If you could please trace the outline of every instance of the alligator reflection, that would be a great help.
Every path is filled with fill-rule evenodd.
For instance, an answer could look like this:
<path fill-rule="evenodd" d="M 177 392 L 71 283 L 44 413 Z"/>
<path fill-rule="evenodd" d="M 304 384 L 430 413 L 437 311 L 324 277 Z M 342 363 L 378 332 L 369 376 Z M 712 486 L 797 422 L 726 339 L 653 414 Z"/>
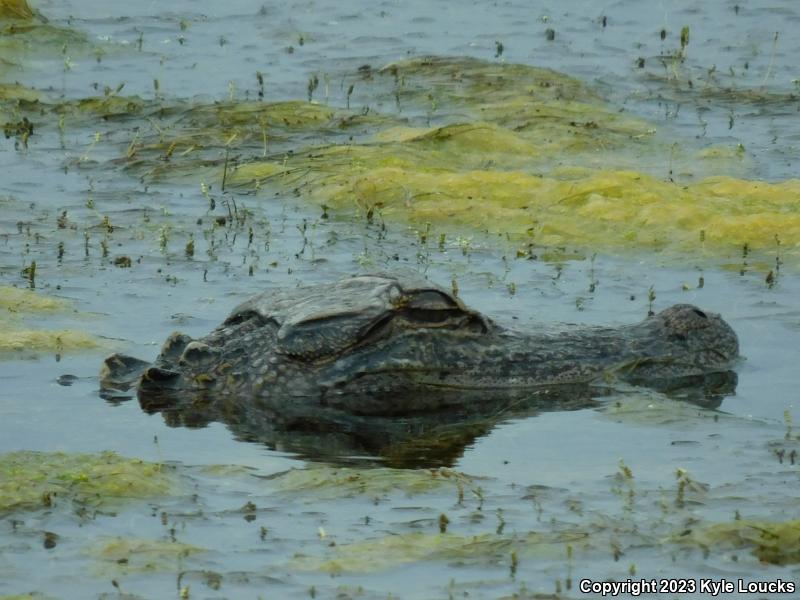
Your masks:
<path fill-rule="evenodd" d="M 270 289 L 242 303 L 212 332 L 198 340 L 177 332 L 168 337 L 154 363 L 117 353 L 106 358 L 100 375 L 101 389 L 108 395 L 135 388 L 143 408 L 149 412 L 162 411 L 170 424 L 198 427 L 213 421 L 225 422 L 237 436 L 310 457 L 366 455 L 381 457 L 392 466 L 449 465 L 461 455 L 463 448 L 505 420 L 548 410 L 571 410 L 591 406 L 606 388 L 618 391 L 628 386 L 642 386 L 658 391 L 691 390 L 682 394 L 707 406 L 735 387 L 736 376 L 728 370 L 739 357 L 738 336 L 719 315 L 679 303 L 638 323 L 616 327 L 581 327 L 554 331 L 514 332 L 467 306 L 458 296 L 412 272 L 363 274 L 324 284 L 286 289 Z"/>
<path fill-rule="evenodd" d="M 291 453 L 303 458 L 343 464 L 357 462 L 364 465 L 366 458 L 395 468 L 429 468 L 453 465 L 470 445 L 504 422 L 556 410 L 576 410 L 600 406 L 604 397 L 621 390 L 610 387 L 564 385 L 545 387 L 539 390 L 514 393 L 500 399 L 493 395 L 488 401 L 482 391 L 459 391 L 458 409 L 402 416 L 354 415 L 300 399 L 292 405 L 283 404 L 280 408 L 239 396 L 226 397 L 195 397 L 190 401 L 180 401 L 174 396 L 139 395 L 140 406 L 149 414 L 161 412 L 167 425 L 174 427 L 202 428 L 212 422 L 224 422 L 239 440 L 264 444 L 271 449 Z M 663 390 L 668 396 L 681 399 L 707 409 L 717 409 L 725 397 L 735 391 L 737 376 L 733 371 L 727 371 L 672 381 L 669 390 Z M 653 394 L 651 389 L 629 388 L 623 392 Z"/>

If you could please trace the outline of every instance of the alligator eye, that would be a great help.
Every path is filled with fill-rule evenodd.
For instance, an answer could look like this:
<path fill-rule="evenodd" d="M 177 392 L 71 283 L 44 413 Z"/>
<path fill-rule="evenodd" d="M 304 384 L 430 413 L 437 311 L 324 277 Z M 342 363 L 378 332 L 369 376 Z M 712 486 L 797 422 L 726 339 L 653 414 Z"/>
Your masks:
<path fill-rule="evenodd" d="M 422 308 L 407 308 L 402 313 L 405 319 L 411 322 L 425 324 L 437 325 L 444 323 L 450 319 L 453 314 L 457 314 L 457 312 L 452 310 L 442 310 Z"/>
<path fill-rule="evenodd" d="M 706 319 L 708 318 L 706 314 L 707 313 L 705 313 L 699 309 L 695 308 L 692 308 L 693 312 L 702 318 Z"/>
<path fill-rule="evenodd" d="M 256 311 L 250 310 L 246 310 L 248 311 L 239 312 L 228 317 L 223 323 L 224 326 L 231 326 L 240 324 L 246 321 L 251 319 L 256 318 L 260 319 L 260 315 Z"/>
<path fill-rule="evenodd" d="M 223 327 L 233 327 L 247 323 L 253 322 L 257 326 L 267 325 L 272 324 L 277 330 L 280 326 L 274 318 L 265 316 L 254 310 L 247 310 L 230 315 L 223 323 Z"/>

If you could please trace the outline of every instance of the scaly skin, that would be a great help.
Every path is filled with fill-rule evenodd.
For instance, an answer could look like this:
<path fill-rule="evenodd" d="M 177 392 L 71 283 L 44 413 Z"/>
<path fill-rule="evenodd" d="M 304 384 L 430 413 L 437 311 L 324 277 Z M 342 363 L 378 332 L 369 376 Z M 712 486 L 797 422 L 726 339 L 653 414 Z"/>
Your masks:
<path fill-rule="evenodd" d="M 291 412 L 299 407 L 352 415 L 401 416 L 464 408 L 465 404 L 528 394 L 547 388 L 588 386 L 616 381 L 666 390 L 695 384 L 711 375 L 728 373 L 739 352 L 737 336 L 722 318 L 687 304 L 675 305 L 639 323 L 615 328 L 584 328 L 555 333 L 522 334 L 506 330 L 464 304 L 448 292 L 415 275 L 374 274 L 350 278 L 329 284 L 266 292 L 242 304 L 216 329 L 198 341 L 181 334 L 171 334 L 153 365 L 117 353 L 106 359 L 101 378 L 102 389 L 110 393 L 136 384 L 140 400 L 151 405 L 214 406 L 248 406 L 252 411 Z"/>

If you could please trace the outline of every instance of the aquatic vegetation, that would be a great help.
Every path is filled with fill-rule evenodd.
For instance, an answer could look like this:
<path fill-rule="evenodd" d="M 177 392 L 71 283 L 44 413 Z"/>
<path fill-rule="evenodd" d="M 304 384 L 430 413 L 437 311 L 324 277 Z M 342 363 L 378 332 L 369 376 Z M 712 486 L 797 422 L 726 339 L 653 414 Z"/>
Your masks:
<path fill-rule="evenodd" d="M 578 80 L 553 70 L 520 64 L 501 63 L 469 57 L 424 56 L 411 58 L 386 65 L 376 72 L 391 83 L 391 93 L 398 95 L 401 101 L 411 101 L 417 105 L 425 105 L 435 100 L 438 106 L 445 106 L 449 112 L 452 104 L 480 111 L 486 103 L 495 104 L 527 97 L 531 103 L 555 101 L 571 101 L 596 102 L 601 98 L 589 87 Z"/>
<path fill-rule="evenodd" d="M 31 510 L 68 503 L 86 504 L 97 507 L 112 506 L 128 501 L 167 495 L 175 483 L 168 470 L 161 465 L 122 457 L 112 452 L 104 452 L 97 454 L 76 454 L 20 451 L 0 455 L 0 512 Z"/>
<path fill-rule="evenodd" d="M 417 223 L 429 222 L 506 234 L 547 246 L 574 244 L 611 251 L 640 248 L 722 255 L 738 251 L 745 243 L 753 250 L 768 252 L 775 248 L 776 235 L 791 254 L 800 249 L 800 180 L 771 183 L 723 177 L 708 178 L 688 185 L 661 180 L 636 171 L 572 169 L 543 176 L 525 172 L 481 168 L 468 162 L 468 152 L 434 151 L 415 145 L 419 137 L 398 144 L 363 146 L 333 146 L 294 156 L 280 164 L 270 161 L 249 163 L 231 176 L 233 184 L 249 180 L 254 187 L 271 182 L 289 185 L 313 200 L 335 208 L 366 211 L 380 207 L 382 216 Z M 475 160 L 489 161 L 494 143 L 489 129 L 484 129 L 484 143 L 475 147 Z M 496 145 L 508 147 L 507 141 Z"/>
<path fill-rule="evenodd" d="M 423 560 L 433 560 L 438 556 L 442 557 L 454 553 L 463 553 L 468 546 L 485 544 L 491 539 L 490 535 L 467 537 L 461 535 L 414 532 L 407 534 L 389 535 L 381 538 L 347 544 L 338 544 L 327 557 L 298 556 L 291 563 L 292 568 L 303 571 L 318 571 L 330 573 L 377 571 L 412 562 Z"/>
<path fill-rule="evenodd" d="M 489 164 L 502 171 L 531 164 L 529 159 L 551 159 L 569 154 L 604 151 L 630 142 L 638 146 L 653 133 L 652 128 L 645 122 L 625 116 L 605 105 L 579 81 L 553 71 L 520 65 L 497 64 L 473 59 L 428 58 L 398 62 L 379 71 L 392 76 L 407 100 L 426 110 L 432 102 L 443 108 L 443 126 L 431 127 L 431 117 L 423 118 L 428 127 L 409 127 L 397 117 L 366 109 L 360 113 L 325 107 L 316 103 L 290 102 L 268 104 L 260 102 L 223 103 L 189 108 L 181 120 L 179 130 L 159 142 L 169 147 L 186 135 L 210 137 L 213 133 L 232 142 L 231 148 L 242 147 L 242 127 L 252 135 L 264 137 L 264 155 L 274 130 L 292 129 L 289 149 L 296 153 L 304 145 L 340 141 L 352 146 L 357 140 L 352 139 L 352 131 L 370 128 L 371 137 L 382 142 L 413 142 L 413 162 L 429 160 L 434 154 L 446 168 L 464 169 Z M 316 135 L 314 141 L 297 135 L 298 127 Z M 342 130 L 349 131 L 351 138 L 336 140 Z M 374 92 L 380 100 L 382 89 Z M 459 120 L 451 118 L 455 109 Z"/>
<path fill-rule="evenodd" d="M 44 296 L 33 291 L 9 286 L 0 286 L 0 310 L 15 313 L 31 313 L 61 311 L 68 309 L 69 303 L 62 299 Z"/>
<path fill-rule="evenodd" d="M 291 154 L 299 143 L 311 143 L 318 139 L 333 141 L 363 135 L 360 131 L 373 131 L 384 123 L 396 124 L 397 120 L 378 114 L 363 114 L 303 101 L 263 102 L 220 102 L 208 104 L 189 101 L 151 103 L 138 109 L 151 125 L 133 138 L 127 150 L 125 160 L 126 169 L 142 174 L 150 180 L 200 179 L 223 184 L 243 155 L 263 157 L 277 153 L 281 157 Z"/>
<path fill-rule="evenodd" d="M 597 101 L 590 105 L 574 99 L 593 99 L 583 86 L 569 78 L 538 81 L 540 70 L 518 65 L 491 65 L 471 59 L 461 62 L 422 58 L 407 64 L 428 76 L 437 73 L 450 111 L 472 110 L 479 120 L 432 127 L 391 127 L 376 132 L 373 140 L 358 144 L 330 145 L 242 164 L 230 175 L 229 182 L 247 187 L 284 186 L 310 199 L 341 210 L 356 208 L 365 214 L 379 207 L 383 216 L 404 221 L 486 230 L 545 246 L 572 244 L 614 252 L 636 248 L 716 256 L 734 252 L 745 244 L 764 253 L 774 249 L 777 235 L 789 253 L 796 253 L 800 239 L 800 180 L 771 183 L 718 176 L 683 183 L 647 175 L 646 164 L 669 162 L 671 156 L 646 123 L 620 115 Z M 723 159 L 741 163 L 741 151 L 712 147 L 700 152 L 700 157 L 715 166 Z M 403 74 L 404 63 L 387 67 L 408 97 L 421 101 Z M 637 170 L 622 170 L 614 165 L 637 165 Z M 536 104 L 543 97 L 553 103 Z"/>
<path fill-rule="evenodd" d="M 35 352 L 54 351 L 59 353 L 92 349 L 102 346 L 95 337 L 85 332 L 65 329 L 49 330 L 14 328 L 0 319 L 0 352 L 10 352 L 31 351 Z"/>
<path fill-rule="evenodd" d="M 30 7 L 27 0 L 0 0 L 0 19 L 28 20 L 33 18 L 36 14 Z"/>
<path fill-rule="evenodd" d="M 42 97 L 41 92 L 17 83 L 0 83 L 0 102 L 18 102 L 37 103 Z"/>
<path fill-rule="evenodd" d="M 281 102 L 224 102 L 209 104 L 200 104 L 188 107 L 183 116 L 187 124 L 196 127 L 211 129 L 215 125 L 222 128 L 243 127 L 260 128 L 261 126 L 294 129 L 316 129 L 329 124 L 337 115 L 339 111 L 325 105 L 296 100 Z"/>
<path fill-rule="evenodd" d="M 63 312 L 69 310 L 69 303 L 60 299 L 43 296 L 32 291 L 6 286 L 0 286 L 0 352 L 39 351 L 48 351 L 65 352 L 90 349 L 100 347 L 101 343 L 92 335 L 83 331 L 67 329 L 37 329 L 26 327 L 20 319 L 33 314 Z"/>
<path fill-rule="evenodd" d="M 762 562 L 778 565 L 800 564 L 800 520 L 779 522 L 748 520 L 736 520 L 728 523 L 718 523 L 694 528 L 689 535 L 680 535 L 675 541 L 698 546 L 709 552 L 743 548 L 751 549 L 753 554 Z"/>
<path fill-rule="evenodd" d="M 37 91 L 19 84 L 4 83 L 0 82 L 0 125 L 6 138 L 23 136 L 32 134 L 34 125 L 28 117 L 33 115 L 23 114 L 23 109 L 37 107 L 42 95 Z"/>
<path fill-rule="evenodd" d="M 682 399 L 672 399 L 660 393 L 647 390 L 639 389 L 629 394 L 612 396 L 602 403 L 599 412 L 611 420 L 632 425 L 659 426 L 675 424 L 697 424 L 698 420 L 713 419 L 730 419 L 735 418 L 723 413 L 713 412 Z"/>
<path fill-rule="evenodd" d="M 104 119 L 121 118 L 133 118 L 140 115 L 148 107 L 153 111 L 157 110 L 157 107 L 137 96 L 122 96 L 112 93 L 103 96 L 86 98 L 75 102 L 62 104 L 56 108 L 56 112 L 64 113 L 70 110 L 77 114 L 88 114 L 94 117 L 98 116 Z"/>
<path fill-rule="evenodd" d="M 429 224 L 446 229 L 470 229 L 502 234 L 518 244 L 551 247 L 570 245 L 609 252 L 645 249 L 677 256 L 689 253 L 704 261 L 737 252 L 743 246 L 765 255 L 774 252 L 778 238 L 787 257 L 800 253 L 800 180 L 771 183 L 707 173 L 729 170 L 737 173 L 747 158 L 739 146 L 694 149 L 678 141 L 665 141 L 648 122 L 631 117 L 602 102 L 593 91 L 577 80 L 546 69 L 471 59 L 424 57 L 388 65 L 360 83 L 384 107 L 386 97 L 397 97 L 396 116 L 371 110 L 356 112 L 303 101 L 269 102 L 170 102 L 118 96 L 118 90 L 108 90 L 105 96 L 64 103 L 55 110 L 79 119 L 103 118 L 146 119 L 151 125 L 137 130 L 121 161 L 125 168 L 150 179 L 192 179 L 242 191 L 282 190 L 347 214 L 371 215 L 378 209 L 382 217 L 418 225 Z M 682 181 L 658 177 L 674 159 L 692 164 L 692 172 Z"/>
<path fill-rule="evenodd" d="M 524 141 L 537 148 L 537 155 L 575 160 L 576 155 L 585 152 L 604 152 L 627 145 L 639 146 L 656 132 L 651 125 L 641 120 L 621 114 L 616 108 L 606 105 L 596 93 L 580 81 L 558 72 L 526 65 L 499 63 L 471 58 L 423 57 L 397 62 L 382 68 L 379 73 L 394 80 L 394 91 L 398 97 L 428 111 L 428 124 L 432 110 L 445 124 L 460 123 L 463 128 L 487 122 L 514 134 L 516 145 Z M 480 151 L 488 141 L 490 152 L 497 138 L 481 133 L 472 140 L 473 151 Z M 491 155 L 486 158 L 494 163 L 496 169 L 508 169 Z M 470 122 L 462 121 L 467 115 Z"/>
<path fill-rule="evenodd" d="M 33 10 L 25 0 L 0 0 L 0 49 L 5 57 L 14 57 L 20 55 L 63 55 L 65 59 L 69 59 L 65 52 L 68 47 L 83 50 L 89 49 L 88 39 L 83 33 L 67 27 L 63 27 L 50 23 L 37 12 Z"/>
<path fill-rule="evenodd" d="M 317 571 L 335 574 L 346 572 L 372 572 L 391 568 L 417 561 L 443 561 L 460 564 L 494 564 L 505 561 L 512 565 L 520 556 L 542 559 L 557 559 L 563 557 L 565 545 L 581 548 L 589 543 L 587 533 L 576 530 L 550 533 L 531 532 L 524 535 L 508 535 L 484 534 L 467 536 L 450 533 L 430 533 L 418 532 L 395 534 L 357 542 L 337 544 L 322 556 L 297 555 L 290 563 L 291 568 L 303 571 Z"/>
<path fill-rule="evenodd" d="M 293 469 L 274 476 L 275 482 L 280 493 L 299 495 L 306 501 L 324 501 L 353 496 L 383 496 L 396 492 L 402 493 L 408 496 L 414 496 L 440 490 L 451 488 L 455 496 L 459 489 L 472 486 L 473 478 L 453 470 L 444 468 L 429 470 L 413 470 L 382 468 L 370 469 L 359 469 L 343 467 L 312 466 L 302 469 Z"/>
<path fill-rule="evenodd" d="M 97 570 L 103 573 L 108 571 L 129 573 L 136 572 L 172 571 L 182 571 L 185 559 L 207 551 L 205 548 L 175 541 L 145 539 L 139 538 L 124 538 L 120 537 L 107 540 L 100 540 L 91 548 L 90 553 L 94 558 L 100 561 Z"/>
<path fill-rule="evenodd" d="M 749 87 L 741 85 L 732 69 L 728 74 L 720 73 L 714 66 L 707 68 L 697 65 L 689 67 L 683 66 L 678 69 L 676 61 L 665 61 L 667 68 L 659 71 L 646 71 L 643 77 L 649 81 L 660 84 L 659 94 L 666 100 L 677 102 L 685 102 L 688 97 L 699 103 L 721 106 L 760 108 L 771 106 L 782 106 L 793 107 L 800 96 L 796 91 L 790 92 L 770 89 L 763 85 L 756 87 Z"/>

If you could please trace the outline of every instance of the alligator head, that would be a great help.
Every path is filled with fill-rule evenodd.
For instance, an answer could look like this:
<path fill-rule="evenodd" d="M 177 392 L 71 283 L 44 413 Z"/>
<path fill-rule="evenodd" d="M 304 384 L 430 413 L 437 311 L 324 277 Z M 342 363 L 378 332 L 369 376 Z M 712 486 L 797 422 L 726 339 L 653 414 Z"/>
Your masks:
<path fill-rule="evenodd" d="M 239 305 L 219 327 L 200 340 L 178 333 L 169 336 L 154 364 L 118 354 L 107 357 L 101 376 L 101 387 L 107 395 L 134 386 L 145 409 L 183 411 L 182 420 L 193 419 L 197 424 L 210 420 L 263 422 L 264 415 L 295 428 L 318 428 L 322 422 L 342 422 L 343 416 L 408 418 L 419 415 L 479 413 L 511 398 L 545 398 L 554 405 L 582 390 L 621 382 L 664 390 L 687 388 L 730 391 L 737 381 L 731 367 L 738 355 L 737 335 L 721 317 L 687 304 L 676 305 L 635 324 L 616 327 L 583 327 L 523 334 L 505 329 L 466 305 L 453 294 L 416 275 L 373 274 L 347 278 L 334 283 L 265 292 Z"/>

